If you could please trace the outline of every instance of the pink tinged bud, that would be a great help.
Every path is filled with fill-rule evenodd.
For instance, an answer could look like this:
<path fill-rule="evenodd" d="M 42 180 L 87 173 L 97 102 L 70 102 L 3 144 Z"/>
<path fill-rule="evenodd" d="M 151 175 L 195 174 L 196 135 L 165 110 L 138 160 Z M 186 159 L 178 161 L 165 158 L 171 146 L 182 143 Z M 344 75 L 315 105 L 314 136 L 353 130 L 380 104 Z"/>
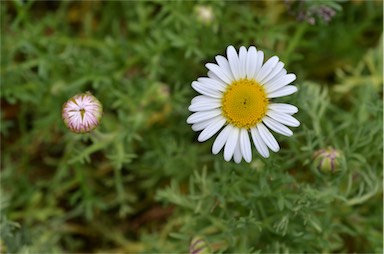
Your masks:
<path fill-rule="evenodd" d="M 72 132 L 79 133 L 86 133 L 91 131 L 96 128 L 99 124 L 101 119 L 102 113 L 102 105 L 99 100 L 94 97 L 90 92 L 80 94 L 76 95 L 64 103 L 62 111 L 62 117 L 65 124 Z"/>
<path fill-rule="evenodd" d="M 342 155 L 340 151 L 330 147 L 326 149 L 321 149 L 315 152 L 314 157 L 315 162 L 317 165 L 317 169 L 320 171 L 325 173 L 332 172 L 332 173 L 340 171 L 340 160 Z"/>
<path fill-rule="evenodd" d="M 189 253 L 192 254 L 211 254 L 212 252 L 212 251 L 209 245 L 202 237 L 196 236 L 194 237 L 193 237 L 190 243 L 189 249 Z"/>

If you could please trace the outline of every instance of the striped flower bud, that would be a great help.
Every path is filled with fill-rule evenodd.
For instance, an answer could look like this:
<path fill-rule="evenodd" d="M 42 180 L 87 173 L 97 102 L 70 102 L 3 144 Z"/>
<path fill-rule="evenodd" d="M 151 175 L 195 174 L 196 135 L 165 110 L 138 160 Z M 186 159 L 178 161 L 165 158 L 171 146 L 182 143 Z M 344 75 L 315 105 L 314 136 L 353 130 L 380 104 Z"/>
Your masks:
<path fill-rule="evenodd" d="M 194 236 L 196 237 L 193 237 L 190 243 L 189 249 L 189 253 L 192 254 L 209 254 L 213 253 L 209 245 L 203 238 L 199 236 Z"/>
<path fill-rule="evenodd" d="M 91 131 L 96 128 L 99 124 L 101 119 L 102 113 L 102 105 L 98 99 L 93 96 L 90 92 L 80 94 L 76 95 L 68 100 L 63 106 L 62 113 L 62 117 L 65 124 L 72 132 L 77 133 L 86 133 Z"/>
<path fill-rule="evenodd" d="M 332 172 L 332 173 L 340 171 L 340 163 L 341 153 L 340 151 L 330 147 L 326 148 L 328 149 L 321 149 L 315 152 L 314 155 L 314 160 L 317 166 L 318 170 L 325 173 Z"/>

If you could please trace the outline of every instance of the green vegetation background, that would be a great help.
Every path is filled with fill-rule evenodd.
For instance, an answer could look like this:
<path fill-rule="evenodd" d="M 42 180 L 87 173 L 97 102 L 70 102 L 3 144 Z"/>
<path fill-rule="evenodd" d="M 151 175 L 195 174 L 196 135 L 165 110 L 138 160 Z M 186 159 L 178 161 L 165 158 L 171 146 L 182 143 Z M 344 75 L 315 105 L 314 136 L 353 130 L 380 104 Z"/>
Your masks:
<path fill-rule="evenodd" d="M 77 252 L 130 253 L 188 253 L 190 238 L 197 236 L 204 238 L 214 252 L 310 253 L 317 252 L 382 253 L 383 212 L 382 171 L 383 126 L 382 1 L 355 1 L 258 1 L 248 2 L 200 1 L 106 2 L 94 1 L 78 2 L 74 1 L 46 2 L 23 1 L 1 2 L 1 253 L 73 253 Z M 276 55 L 285 63 L 287 71 L 296 73 L 299 92 L 282 100 L 298 106 L 301 126 L 294 129 L 294 136 L 288 138 L 275 134 L 283 149 L 264 160 L 253 150 L 253 162 L 236 165 L 210 153 L 213 140 L 202 143 L 197 142 L 196 135 L 186 123 L 190 100 L 197 94 L 189 87 L 192 81 L 206 74 L 205 62 L 214 62 L 214 55 L 223 54 L 228 44 L 236 47 L 254 45 L 269 57 Z M 68 132 L 61 119 L 61 106 L 69 97 L 89 90 L 102 102 L 104 109 L 102 124 L 91 134 L 79 135 Z M 336 173 L 319 172 L 313 157 L 314 151 L 331 146 L 343 152 Z M 210 21 L 198 17 L 198 5 L 212 9 L 213 17 Z M 325 6 L 337 13 L 329 22 L 315 11 Z"/>

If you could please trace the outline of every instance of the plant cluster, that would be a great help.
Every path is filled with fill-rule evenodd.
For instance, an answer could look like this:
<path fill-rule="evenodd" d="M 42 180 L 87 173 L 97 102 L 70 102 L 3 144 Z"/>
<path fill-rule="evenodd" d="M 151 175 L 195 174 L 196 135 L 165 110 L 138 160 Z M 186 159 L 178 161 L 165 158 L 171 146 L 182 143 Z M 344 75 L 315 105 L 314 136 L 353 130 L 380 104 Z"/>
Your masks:
<path fill-rule="evenodd" d="M 0 253 L 74 253 L 85 252 L 122 253 L 183 253 L 203 248 L 204 253 L 327 253 L 333 252 L 383 253 L 383 171 L 383 100 L 382 1 L 253 1 L 247 2 L 213 1 L 16 1 L 0 3 L 1 29 L 1 178 Z M 277 55 L 296 76 L 297 93 L 279 101 L 296 105 L 300 110 L 295 116 L 301 123 L 292 137 L 277 136 L 281 149 L 266 159 L 253 152 L 252 163 L 225 162 L 222 155 L 211 155 L 212 140 L 199 144 L 196 134 L 186 122 L 190 100 L 198 94 L 191 88 L 191 82 L 206 75 L 205 63 L 214 61 L 216 55 L 223 54 L 228 45 L 248 47 L 254 45 L 263 50 L 267 58 Z M 78 134 L 69 131 L 63 121 L 61 114 L 63 104 L 72 97 L 88 91 L 104 106 L 100 125 L 90 133 Z M 314 23 L 309 15 L 321 21 Z"/>

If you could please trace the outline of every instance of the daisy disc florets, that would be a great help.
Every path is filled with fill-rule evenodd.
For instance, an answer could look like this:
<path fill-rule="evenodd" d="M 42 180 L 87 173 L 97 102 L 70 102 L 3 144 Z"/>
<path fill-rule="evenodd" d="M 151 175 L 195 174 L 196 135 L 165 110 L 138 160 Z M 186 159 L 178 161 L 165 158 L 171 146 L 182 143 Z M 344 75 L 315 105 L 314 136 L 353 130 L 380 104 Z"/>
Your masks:
<path fill-rule="evenodd" d="M 87 92 L 80 94 L 76 95 L 64 103 L 62 111 L 62 117 L 66 125 L 72 132 L 79 133 L 86 133 L 91 131 L 99 125 L 101 119 L 102 113 L 102 105 L 98 99 L 94 97 L 91 93 Z"/>
<path fill-rule="evenodd" d="M 276 55 L 264 62 L 264 53 L 252 46 L 247 49 L 241 46 L 239 53 L 231 45 L 227 49 L 227 58 L 220 55 L 216 56 L 217 64 L 211 63 L 206 64 L 208 70 L 208 77 L 201 77 L 192 83 L 192 88 L 201 94 L 192 99 L 189 109 L 193 114 L 188 117 L 187 123 L 192 124 L 193 131 L 201 131 L 197 141 L 204 142 L 220 131 L 212 146 L 212 153 L 217 155 L 224 146 L 224 158 L 227 162 L 233 158 L 236 163 L 240 163 L 243 158 L 247 163 L 252 161 L 251 137 L 258 152 L 265 158 L 269 157 L 269 149 L 276 152 L 281 148 L 269 129 L 286 136 L 292 136 L 292 131 L 286 126 L 295 127 L 301 125 L 292 115 L 298 111 L 297 107 L 289 104 L 271 102 L 271 99 L 286 96 L 296 92 L 297 88 L 289 84 L 296 79 L 296 74 L 287 74 L 283 64 Z"/>

